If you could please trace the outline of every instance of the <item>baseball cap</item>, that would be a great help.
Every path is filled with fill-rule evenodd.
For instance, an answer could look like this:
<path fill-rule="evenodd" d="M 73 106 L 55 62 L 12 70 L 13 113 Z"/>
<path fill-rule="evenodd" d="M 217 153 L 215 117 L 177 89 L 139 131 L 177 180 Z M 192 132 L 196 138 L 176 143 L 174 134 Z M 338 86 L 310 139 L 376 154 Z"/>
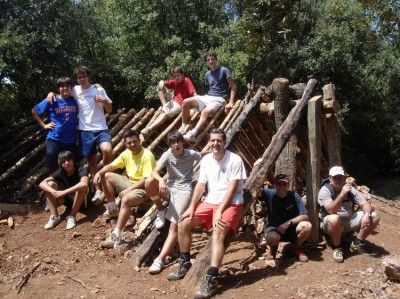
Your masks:
<path fill-rule="evenodd" d="M 332 167 L 329 171 L 329 176 L 334 177 L 332 176 L 340 175 L 344 176 L 345 175 L 343 167 L 339 166 L 336 166 Z"/>
<path fill-rule="evenodd" d="M 289 180 L 289 177 L 285 174 L 279 174 L 275 176 L 275 182 L 281 181 L 283 182 L 287 182 L 288 184 Z"/>

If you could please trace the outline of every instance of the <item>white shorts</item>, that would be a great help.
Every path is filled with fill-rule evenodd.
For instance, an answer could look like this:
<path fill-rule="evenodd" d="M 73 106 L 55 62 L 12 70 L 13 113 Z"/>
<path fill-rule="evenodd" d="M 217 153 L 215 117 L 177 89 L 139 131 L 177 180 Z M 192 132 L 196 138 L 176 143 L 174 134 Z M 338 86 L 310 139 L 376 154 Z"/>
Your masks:
<path fill-rule="evenodd" d="M 361 220 L 365 212 L 361 211 L 356 211 L 358 212 L 353 213 L 351 217 L 349 218 L 340 218 L 341 222 L 342 230 L 343 233 L 348 232 L 356 231 L 357 233 L 360 229 L 361 225 Z M 326 234 L 327 232 L 327 221 L 330 215 L 328 215 L 324 217 L 320 223 L 320 227 Z"/>
<path fill-rule="evenodd" d="M 213 109 L 214 111 L 214 113 L 219 110 L 220 107 L 226 103 L 225 99 L 221 97 L 219 97 L 206 95 L 204 96 L 195 96 L 195 98 L 197 102 L 199 107 L 198 110 L 199 112 L 203 111 L 206 107 L 209 107 Z"/>
<path fill-rule="evenodd" d="M 182 108 L 178 103 L 173 100 L 170 100 L 162 107 L 162 111 L 170 118 L 172 118 L 179 114 L 181 112 Z"/>
<path fill-rule="evenodd" d="M 191 196 L 191 190 L 182 190 L 172 187 L 168 189 L 170 197 L 169 200 L 169 205 L 167 209 L 166 215 L 166 219 L 167 219 L 173 223 L 178 223 L 179 218 L 182 213 L 186 211 L 190 204 Z"/>

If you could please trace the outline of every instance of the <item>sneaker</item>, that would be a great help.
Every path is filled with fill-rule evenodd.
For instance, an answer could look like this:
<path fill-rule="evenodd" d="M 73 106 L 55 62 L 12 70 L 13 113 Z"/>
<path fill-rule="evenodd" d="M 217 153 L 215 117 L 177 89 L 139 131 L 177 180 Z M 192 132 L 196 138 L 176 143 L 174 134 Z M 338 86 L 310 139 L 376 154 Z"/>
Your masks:
<path fill-rule="evenodd" d="M 151 128 L 149 127 L 144 128 L 141 132 L 141 133 L 143 136 L 147 136 L 151 131 Z"/>
<path fill-rule="evenodd" d="M 107 237 L 108 238 L 100 243 L 102 244 L 100 244 L 102 248 L 114 248 L 114 246 L 119 244 L 120 242 L 120 237 L 117 236 L 113 233 L 112 233 Z"/>
<path fill-rule="evenodd" d="M 101 190 L 97 190 L 94 195 L 92 199 L 92 203 L 96 206 L 100 205 L 102 203 L 102 199 L 101 198 L 102 192 Z"/>
<path fill-rule="evenodd" d="M 161 272 L 164 266 L 164 264 L 160 258 L 156 258 L 153 262 L 151 266 L 149 268 L 149 273 L 152 274 L 157 274 Z"/>
<path fill-rule="evenodd" d="M 339 263 L 343 262 L 344 258 L 343 260 L 343 252 L 342 248 L 339 247 L 339 248 L 334 249 L 333 254 L 333 256 L 332 257 L 335 262 Z"/>
<path fill-rule="evenodd" d="M 73 216 L 69 216 L 66 218 L 67 226 L 66 224 L 66 229 L 68 230 L 72 229 L 76 227 L 76 218 Z"/>
<path fill-rule="evenodd" d="M 170 281 L 178 280 L 183 278 L 187 273 L 189 269 L 190 269 L 192 265 L 190 261 L 186 261 L 186 263 L 183 259 L 179 258 L 177 260 L 178 264 L 175 268 L 174 271 L 169 274 L 168 273 L 167 279 Z"/>
<path fill-rule="evenodd" d="M 155 220 L 155 225 L 157 229 L 162 229 L 160 228 L 164 227 L 166 220 L 165 216 L 166 212 L 165 208 L 164 210 L 160 211 L 157 212 L 157 216 Z"/>
<path fill-rule="evenodd" d="M 269 251 L 267 255 L 267 260 L 273 260 L 275 259 L 277 254 L 278 246 L 273 246 L 275 247 L 269 246 Z"/>
<path fill-rule="evenodd" d="M 186 125 L 184 125 L 182 124 L 180 128 L 178 130 L 179 133 L 184 134 Z"/>
<path fill-rule="evenodd" d="M 51 215 L 48 221 L 44 226 L 44 229 L 48 230 L 51 229 L 55 228 L 62 220 L 60 216 L 57 216 Z"/>
<path fill-rule="evenodd" d="M 365 244 L 363 243 L 355 244 L 354 241 L 353 241 L 350 246 L 350 252 L 355 254 L 368 255 L 368 254 L 365 249 Z"/>
<path fill-rule="evenodd" d="M 298 259 L 299 261 L 303 263 L 308 262 L 309 259 L 308 259 L 307 255 L 306 255 L 301 247 L 296 247 L 294 253 Z"/>
<path fill-rule="evenodd" d="M 216 277 L 206 274 L 204 277 L 203 281 L 199 289 L 195 294 L 194 292 L 194 298 L 197 299 L 207 299 L 214 295 L 215 294 L 217 290 L 219 285 Z"/>
<path fill-rule="evenodd" d="M 193 142 L 195 141 L 196 133 L 195 134 L 194 130 L 190 130 L 190 131 L 186 133 L 183 137 L 184 137 L 185 141 L 189 142 Z"/>
<path fill-rule="evenodd" d="M 117 218 L 119 213 L 119 211 L 117 210 L 111 210 L 111 212 L 108 208 L 102 215 L 101 218 L 105 220 L 109 220 L 113 218 Z"/>

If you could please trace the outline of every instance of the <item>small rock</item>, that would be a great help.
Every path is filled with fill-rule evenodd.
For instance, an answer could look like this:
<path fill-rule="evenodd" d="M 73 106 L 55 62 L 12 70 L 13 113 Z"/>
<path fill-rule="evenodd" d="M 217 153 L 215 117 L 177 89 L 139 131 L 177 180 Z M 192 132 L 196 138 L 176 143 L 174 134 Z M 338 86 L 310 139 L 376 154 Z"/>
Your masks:
<path fill-rule="evenodd" d="M 132 258 L 133 252 L 132 250 L 129 250 L 124 253 L 124 257 L 125 259 L 129 259 L 131 256 Z"/>
<path fill-rule="evenodd" d="M 140 272 L 140 268 L 137 266 L 135 266 L 134 269 L 134 271 L 139 272 Z"/>
<path fill-rule="evenodd" d="M 43 262 L 47 264 L 51 264 L 53 262 L 51 258 L 49 257 L 44 257 L 42 260 Z"/>
<path fill-rule="evenodd" d="M 99 291 L 98 289 L 93 289 L 89 291 L 91 292 L 89 293 L 93 294 L 97 294 Z"/>
<path fill-rule="evenodd" d="M 383 259 L 382 264 L 383 271 L 389 280 L 393 280 L 400 281 L 400 256 L 394 256 L 392 257 L 387 257 Z"/>
<path fill-rule="evenodd" d="M 76 238 L 82 235 L 80 232 L 75 232 L 77 231 L 73 232 L 72 237 L 72 238 Z"/>
<path fill-rule="evenodd" d="M 371 273 L 375 272 L 373 271 L 375 270 L 371 267 L 370 267 L 366 269 L 366 272 Z"/>
<path fill-rule="evenodd" d="M 92 224 L 92 226 L 97 228 L 101 227 L 105 227 L 106 225 L 106 221 L 105 219 L 97 218 Z"/>
<path fill-rule="evenodd" d="M 155 287 L 153 287 L 148 290 L 152 292 L 159 291 L 161 291 L 157 288 Z"/>

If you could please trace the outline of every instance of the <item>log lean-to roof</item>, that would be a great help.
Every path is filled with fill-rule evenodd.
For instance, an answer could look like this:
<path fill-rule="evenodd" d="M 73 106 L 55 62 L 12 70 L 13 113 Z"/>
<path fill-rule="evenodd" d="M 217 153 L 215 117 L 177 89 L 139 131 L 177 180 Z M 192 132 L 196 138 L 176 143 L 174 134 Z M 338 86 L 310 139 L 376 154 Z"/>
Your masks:
<path fill-rule="evenodd" d="M 0 159 L 0 202 L 35 202 L 42 196 L 38 185 L 48 174 L 45 165 L 45 142 L 46 132 L 36 122 L 33 118 L 27 117 L 0 133 L 1 150 Z M 209 119 L 204 132 L 200 134 L 195 143 L 185 145 L 201 152 L 207 145 L 208 137 L 207 133 L 213 127 L 222 127 L 229 134 L 233 127 L 241 129 L 232 135 L 227 148 L 242 157 L 248 174 L 249 174 L 255 161 L 260 158 L 270 143 L 273 135 L 276 133 L 275 122 L 273 113 L 260 113 L 260 103 L 270 103 L 268 88 L 261 88 L 256 92 L 261 94 L 259 101 L 250 111 L 245 119 L 238 123 L 239 117 L 253 101 L 255 96 L 250 90 L 244 99 L 236 101 L 233 109 L 228 114 L 222 109 Z M 127 129 L 141 130 L 154 121 L 161 111 L 161 106 L 157 109 L 151 108 L 143 108 L 139 110 L 124 108 L 106 116 L 108 126 L 112 137 L 113 159 L 124 150 L 122 135 Z M 158 160 L 164 151 L 168 149 L 167 138 L 168 133 L 179 128 L 181 124 L 181 114 L 167 122 L 157 130 L 154 131 L 142 141 L 142 145 L 150 149 Z M 299 139 L 299 154 L 297 155 L 298 185 L 304 187 L 307 160 L 307 137 L 305 132 Z M 188 127 L 194 127 L 200 115 L 194 111 Z M 327 164 L 323 158 L 322 169 L 327 172 Z M 272 171 L 268 175 L 267 181 L 272 181 L 273 175 Z M 101 161 L 101 157 L 98 153 L 98 160 Z"/>

